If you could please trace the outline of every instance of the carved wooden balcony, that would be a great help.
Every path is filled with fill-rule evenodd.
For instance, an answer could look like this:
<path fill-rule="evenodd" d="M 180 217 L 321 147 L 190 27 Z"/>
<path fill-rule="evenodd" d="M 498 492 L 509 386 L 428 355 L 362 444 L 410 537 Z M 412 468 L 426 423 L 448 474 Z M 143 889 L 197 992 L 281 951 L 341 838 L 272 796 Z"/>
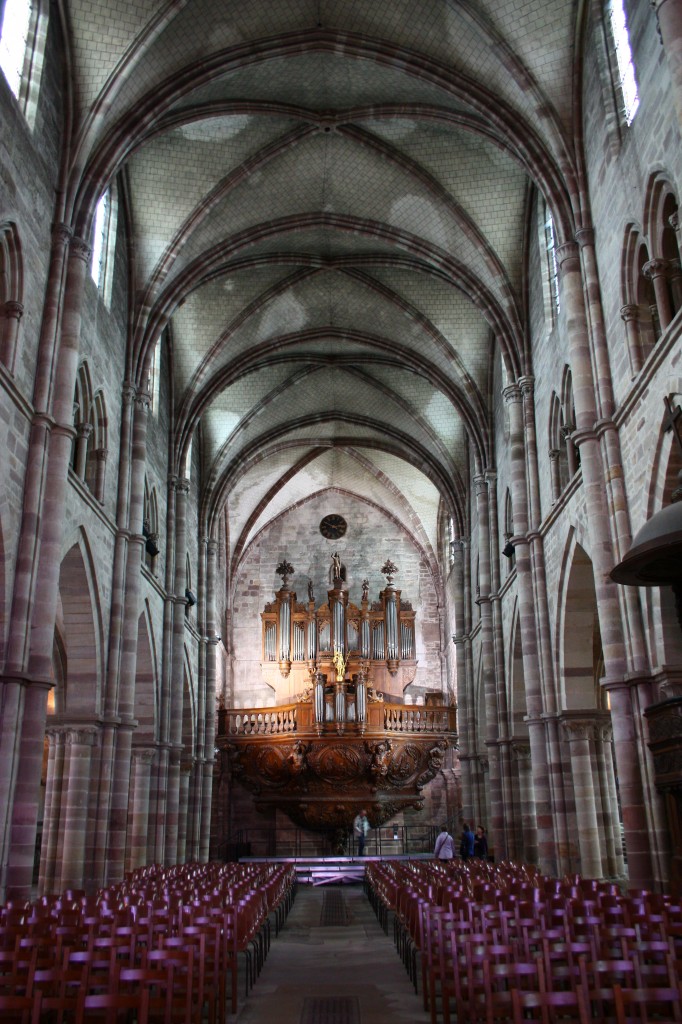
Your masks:
<path fill-rule="evenodd" d="M 359 809 L 366 807 L 371 826 L 376 828 L 407 807 L 423 807 L 423 789 L 442 767 L 448 746 L 457 742 L 456 708 L 429 703 L 422 707 L 369 699 L 364 712 L 364 721 L 353 720 L 354 695 L 344 694 L 347 704 L 343 722 L 316 714 L 314 699 L 267 708 L 219 709 L 217 745 L 224 768 L 253 795 L 258 809 L 278 808 L 301 827 L 345 837 Z"/>

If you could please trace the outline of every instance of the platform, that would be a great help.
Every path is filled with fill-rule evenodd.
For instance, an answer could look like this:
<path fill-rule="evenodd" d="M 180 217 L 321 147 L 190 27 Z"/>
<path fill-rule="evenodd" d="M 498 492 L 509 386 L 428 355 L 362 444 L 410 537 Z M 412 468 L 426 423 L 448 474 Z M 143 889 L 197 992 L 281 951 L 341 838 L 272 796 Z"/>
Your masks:
<path fill-rule="evenodd" d="M 430 852 L 422 854 L 383 856 L 362 856 L 276 857 L 240 857 L 240 863 L 281 863 L 294 865 L 298 882 L 315 886 L 330 884 L 345 884 L 361 882 L 364 877 L 365 863 L 375 861 L 403 861 L 429 859 L 433 856 Z"/>

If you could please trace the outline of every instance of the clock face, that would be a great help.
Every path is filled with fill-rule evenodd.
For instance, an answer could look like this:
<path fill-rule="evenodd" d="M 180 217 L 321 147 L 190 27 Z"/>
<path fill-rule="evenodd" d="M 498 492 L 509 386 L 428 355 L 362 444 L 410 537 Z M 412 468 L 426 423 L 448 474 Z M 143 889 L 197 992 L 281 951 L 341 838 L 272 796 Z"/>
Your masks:
<path fill-rule="evenodd" d="M 345 520 L 341 515 L 335 514 L 331 514 L 324 517 L 321 521 L 319 527 L 321 534 L 328 539 L 337 539 L 341 537 L 345 534 L 347 528 L 347 524 Z"/>

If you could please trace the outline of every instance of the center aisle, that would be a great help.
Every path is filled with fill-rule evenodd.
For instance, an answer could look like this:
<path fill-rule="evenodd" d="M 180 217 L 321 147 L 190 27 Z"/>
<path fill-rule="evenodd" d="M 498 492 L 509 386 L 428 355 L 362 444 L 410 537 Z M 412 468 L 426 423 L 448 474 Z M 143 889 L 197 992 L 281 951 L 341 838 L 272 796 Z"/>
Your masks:
<path fill-rule="evenodd" d="M 317 887 L 303 885 L 298 888 L 295 903 L 279 936 L 273 939 L 269 955 L 260 976 L 245 1002 L 240 991 L 241 1006 L 236 1017 L 229 1015 L 228 1019 L 243 1024 L 384 1024 L 427 1024 L 430 1018 L 423 1008 L 421 993 L 416 995 L 390 936 L 385 936 L 360 885 Z"/>

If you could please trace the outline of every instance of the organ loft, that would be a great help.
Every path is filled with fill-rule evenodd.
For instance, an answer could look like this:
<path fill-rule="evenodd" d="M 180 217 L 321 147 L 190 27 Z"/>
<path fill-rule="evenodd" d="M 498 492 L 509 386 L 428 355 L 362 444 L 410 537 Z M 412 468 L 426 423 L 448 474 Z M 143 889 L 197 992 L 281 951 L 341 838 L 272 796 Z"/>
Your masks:
<path fill-rule="evenodd" d="M 335 851 L 344 853 L 352 820 L 362 807 L 368 808 L 370 823 L 376 828 L 408 807 L 419 811 L 424 807 L 424 789 L 444 767 L 446 751 L 456 740 L 456 708 L 444 705 L 439 692 L 429 694 L 419 707 L 405 702 L 404 693 L 416 675 L 414 609 L 392 582 L 399 568 L 388 559 L 380 570 L 387 580 L 376 601 L 370 601 L 368 580 L 363 578 L 360 604 L 352 603 L 346 569 L 336 551 L 331 559 L 327 600 L 316 607 L 312 580 L 308 584 L 308 602 L 299 602 L 287 583 L 296 570 L 286 559 L 276 567 L 283 584 L 262 613 L 262 675 L 274 693 L 273 708 L 221 708 L 218 713 L 218 745 L 221 773 L 253 794 L 255 808 L 265 813 L 280 812 L 302 827 L 326 835 Z"/>

